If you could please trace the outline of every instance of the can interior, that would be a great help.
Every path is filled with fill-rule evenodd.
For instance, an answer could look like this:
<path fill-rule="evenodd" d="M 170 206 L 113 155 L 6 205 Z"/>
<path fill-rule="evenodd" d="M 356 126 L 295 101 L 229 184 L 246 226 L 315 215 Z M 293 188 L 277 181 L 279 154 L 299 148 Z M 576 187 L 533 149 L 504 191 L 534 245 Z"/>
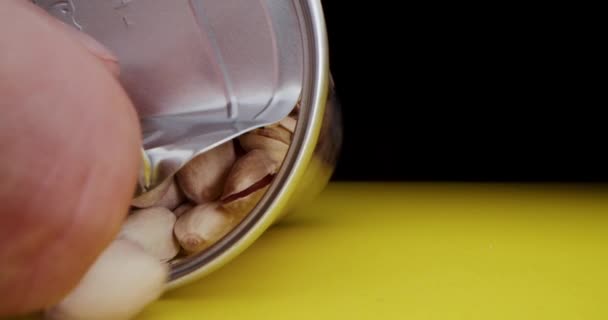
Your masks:
<path fill-rule="evenodd" d="M 325 69 L 327 54 L 325 44 L 325 33 L 320 4 L 315 1 L 298 0 L 293 2 L 297 7 L 300 24 L 305 32 L 303 36 L 304 42 L 304 75 L 300 110 L 297 123 L 289 149 L 281 167 L 271 183 L 267 191 L 252 211 L 235 227 L 223 238 L 202 252 L 187 257 L 177 262 L 171 266 L 170 279 L 170 287 L 195 271 L 203 273 L 201 269 L 220 259 L 228 250 L 237 247 L 239 251 L 243 249 L 255 239 L 246 239 L 261 234 L 260 228 L 265 229 L 270 223 L 259 223 L 266 218 L 276 219 L 282 208 L 276 206 L 278 200 L 287 196 L 285 192 L 289 183 L 298 183 L 292 179 L 295 169 L 306 165 L 305 149 L 312 149 L 311 144 L 315 144 L 319 128 L 318 124 L 323 107 L 319 102 L 324 100 L 318 97 L 326 93 L 322 86 L 327 84 L 324 78 L 327 73 Z"/>

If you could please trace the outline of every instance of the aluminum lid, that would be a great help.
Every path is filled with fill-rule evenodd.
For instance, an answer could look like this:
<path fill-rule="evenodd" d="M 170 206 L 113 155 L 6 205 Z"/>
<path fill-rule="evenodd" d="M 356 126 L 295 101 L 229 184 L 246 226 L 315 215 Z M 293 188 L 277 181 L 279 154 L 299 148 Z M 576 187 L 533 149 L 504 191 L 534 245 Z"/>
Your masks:
<path fill-rule="evenodd" d="M 153 187 L 172 174 L 194 156 L 254 128 L 276 122 L 288 115 L 298 101 L 302 89 L 304 62 L 303 39 L 296 1 L 271 0 L 32 0 L 37 4 L 62 21 L 92 36 L 112 50 L 119 59 L 121 70 L 120 80 L 133 102 L 139 114 L 143 132 L 144 153 L 148 164 L 140 182 L 145 189 Z"/>

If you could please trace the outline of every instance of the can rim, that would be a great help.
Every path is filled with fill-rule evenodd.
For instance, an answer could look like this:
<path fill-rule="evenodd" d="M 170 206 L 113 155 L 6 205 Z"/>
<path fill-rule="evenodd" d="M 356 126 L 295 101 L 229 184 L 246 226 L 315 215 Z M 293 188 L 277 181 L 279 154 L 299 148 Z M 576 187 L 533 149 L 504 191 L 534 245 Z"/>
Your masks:
<path fill-rule="evenodd" d="M 176 288 L 200 278 L 216 270 L 234 258 L 251 245 L 280 215 L 285 208 L 298 183 L 302 178 L 312 158 L 321 127 L 329 85 L 329 66 L 328 47 L 326 29 L 322 7 L 320 0 L 301 0 L 294 3 L 299 13 L 300 24 L 302 25 L 305 52 L 304 57 L 305 73 L 302 94 L 302 106 L 311 106 L 307 108 L 302 107 L 293 140 L 282 166 L 268 190 L 256 206 L 241 223 L 228 233 L 225 237 L 203 252 L 172 268 L 169 281 L 167 285 L 167 291 Z"/>

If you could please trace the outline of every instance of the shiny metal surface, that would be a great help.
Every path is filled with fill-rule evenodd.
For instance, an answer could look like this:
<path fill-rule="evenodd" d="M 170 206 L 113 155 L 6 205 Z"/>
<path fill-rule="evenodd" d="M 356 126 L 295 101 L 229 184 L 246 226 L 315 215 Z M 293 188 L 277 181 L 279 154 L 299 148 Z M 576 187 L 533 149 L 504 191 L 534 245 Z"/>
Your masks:
<path fill-rule="evenodd" d="M 167 289 L 175 288 L 204 276 L 219 268 L 231 260 L 252 244 L 263 232 L 292 208 L 315 196 L 327 183 L 333 171 L 341 143 L 342 133 L 340 109 L 330 83 L 327 38 L 322 8 L 319 0 L 297 0 L 300 23 L 304 26 L 303 33 L 305 53 L 304 58 L 305 64 L 300 115 L 292 143 L 283 165 L 266 193 L 252 212 L 230 233 L 207 250 L 184 260 L 172 267 L 171 280 Z"/>
<path fill-rule="evenodd" d="M 342 116 L 340 103 L 330 78 L 329 90 L 326 103 L 319 134 L 314 150 L 313 156 L 307 166 L 304 175 L 294 185 L 295 190 L 289 199 L 287 205 L 281 213 L 281 218 L 297 207 L 308 203 L 314 199 L 325 187 L 329 181 L 334 171 L 341 150 L 343 138 Z"/>
<path fill-rule="evenodd" d="M 135 105 L 141 120 L 148 172 L 142 174 L 143 190 L 155 186 L 173 173 L 194 156 L 254 128 L 276 122 L 288 115 L 295 105 L 300 95 L 303 81 L 304 55 L 302 32 L 295 1 L 256 0 L 33 0 L 40 6 L 59 19 L 92 36 L 113 51 L 118 57 L 121 67 L 121 82 Z"/>

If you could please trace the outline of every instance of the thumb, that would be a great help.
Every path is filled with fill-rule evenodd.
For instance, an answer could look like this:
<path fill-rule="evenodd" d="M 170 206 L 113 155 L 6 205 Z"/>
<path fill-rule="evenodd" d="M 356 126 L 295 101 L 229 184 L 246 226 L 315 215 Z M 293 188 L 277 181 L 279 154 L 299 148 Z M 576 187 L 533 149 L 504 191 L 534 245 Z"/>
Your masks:
<path fill-rule="evenodd" d="M 41 22 L 45 23 L 54 33 L 64 33 L 64 35 L 70 37 L 72 41 L 77 42 L 107 68 L 114 76 L 118 77 L 119 71 L 118 59 L 112 52 L 88 35 L 75 29 L 75 28 L 67 25 L 51 16 L 38 7 L 27 3 L 22 3 L 19 5 L 26 7 L 26 9 L 37 15 Z"/>
<path fill-rule="evenodd" d="M 118 69 L 111 54 L 78 39 L 27 1 L 0 1 L 0 149 L 0 262 L 0 316 L 33 311 L 56 303 L 73 288 L 105 246 L 114 238 L 127 211 L 135 186 L 140 156 L 140 131 L 136 114 L 127 96 L 111 73 Z"/>

